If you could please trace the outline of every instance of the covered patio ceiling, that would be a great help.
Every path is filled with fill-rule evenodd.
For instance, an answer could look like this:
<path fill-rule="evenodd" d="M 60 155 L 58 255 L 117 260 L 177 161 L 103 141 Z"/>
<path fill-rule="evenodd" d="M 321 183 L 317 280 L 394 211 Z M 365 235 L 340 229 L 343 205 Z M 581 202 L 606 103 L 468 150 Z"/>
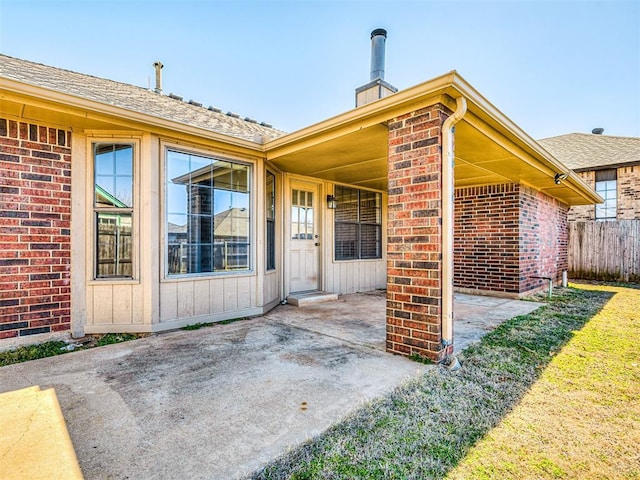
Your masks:
<path fill-rule="evenodd" d="M 463 96 L 467 99 L 468 111 L 455 128 L 455 187 L 509 183 L 522 183 L 571 205 L 598 203 L 601 199 L 577 175 L 553 157 L 484 98 L 455 72 L 442 76 L 320 123 L 269 142 L 265 146 L 267 159 L 281 170 L 335 182 L 382 190 L 387 190 L 388 120 L 438 102 L 455 110 L 455 98 Z M 569 175 L 559 186 L 554 178 L 557 173 Z"/>

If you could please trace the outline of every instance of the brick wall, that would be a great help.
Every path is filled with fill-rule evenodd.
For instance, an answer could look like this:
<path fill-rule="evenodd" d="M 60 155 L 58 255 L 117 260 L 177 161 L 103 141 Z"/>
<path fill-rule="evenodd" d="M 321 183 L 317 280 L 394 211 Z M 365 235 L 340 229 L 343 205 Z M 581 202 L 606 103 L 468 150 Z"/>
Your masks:
<path fill-rule="evenodd" d="M 617 168 L 617 183 L 618 193 L 617 197 L 618 215 L 618 219 L 623 219 L 627 220 L 636 219 L 640 219 L 640 166 Z"/>
<path fill-rule="evenodd" d="M 578 206 L 574 206 L 569 209 L 569 221 L 578 221 L 595 220 L 595 205 L 580 205 Z M 593 171 L 578 172 L 579 177 L 588 184 L 591 188 L 595 188 L 595 172 Z"/>
<path fill-rule="evenodd" d="M 389 125 L 389 142 L 388 175 L 389 179 L 387 260 L 388 264 L 387 295 L 387 350 L 394 353 L 423 356 L 438 361 L 446 354 L 441 344 L 442 266 L 442 249 L 441 226 L 442 209 L 441 198 L 441 150 L 442 136 L 441 127 L 448 114 L 442 105 L 436 105 L 390 120 Z"/>
<path fill-rule="evenodd" d="M 632 166 L 628 167 L 622 167 L 617 169 L 617 218 L 622 220 L 633 219 L 640 219 L 640 166 Z M 569 221 L 586 221 L 595 220 L 595 205 L 583 205 L 571 207 L 569 211 Z M 595 188 L 595 171 L 586 171 L 577 173 L 590 187 Z"/>
<path fill-rule="evenodd" d="M 562 278 L 562 271 L 568 270 L 568 237 L 567 218 L 568 206 L 544 194 L 526 186 L 520 186 L 520 278 L 519 293 L 525 293 L 537 288 L 545 287 L 549 281 L 535 277 L 548 277 L 559 283 Z"/>
<path fill-rule="evenodd" d="M 455 192 L 454 211 L 454 286 L 461 288 L 475 289 L 500 292 L 519 292 L 519 207 L 520 195 L 519 186 L 515 184 L 506 184 L 475 187 L 456 188 Z"/>
<path fill-rule="evenodd" d="M 10 338 L 27 340 L 29 335 L 65 332 L 70 329 L 70 276 L 71 132 L 45 126 L 0 119 L 0 339 Z"/>
<path fill-rule="evenodd" d="M 567 252 L 567 206 L 526 186 L 515 184 L 504 184 L 476 187 L 457 188 L 455 192 L 454 286 L 465 289 L 490 291 L 508 294 L 521 294 L 546 285 L 545 280 L 536 277 L 553 277 L 557 282 L 561 279 L 562 271 L 568 269 Z"/>

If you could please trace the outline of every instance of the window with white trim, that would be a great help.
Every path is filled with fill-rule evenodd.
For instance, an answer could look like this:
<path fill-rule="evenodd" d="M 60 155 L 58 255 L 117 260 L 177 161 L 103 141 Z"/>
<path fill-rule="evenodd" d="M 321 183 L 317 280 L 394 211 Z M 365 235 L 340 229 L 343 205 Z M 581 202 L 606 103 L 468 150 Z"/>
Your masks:
<path fill-rule="evenodd" d="M 223 159 L 170 149 L 166 149 L 166 192 L 167 275 L 178 275 L 236 271 L 246 271 L 251 268 L 250 261 L 250 188 L 251 166 Z"/>
<path fill-rule="evenodd" d="M 132 234 L 133 206 L 134 145 L 122 143 L 94 143 L 93 148 L 95 243 L 95 278 L 133 278 L 132 264 L 133 249 Z"/>
<path fill-rule="evenodd" d="M 337 203 L 337 207 L 335 211 L 335 260 L 372 259 L 382 258 L 382 197 L 380 193 L 343 186 L 336 185 L 334 193 Z"/>
<path fill-rule="evenodd" d="M 609 169 L 607 170 L 600 170 L 595 172 L 595 190 L 604 200 L 604 204 L 597 204 L 595 208 L 595 216 L 596 220 L 615 220 L 617 216 L 617 169 Z"/>

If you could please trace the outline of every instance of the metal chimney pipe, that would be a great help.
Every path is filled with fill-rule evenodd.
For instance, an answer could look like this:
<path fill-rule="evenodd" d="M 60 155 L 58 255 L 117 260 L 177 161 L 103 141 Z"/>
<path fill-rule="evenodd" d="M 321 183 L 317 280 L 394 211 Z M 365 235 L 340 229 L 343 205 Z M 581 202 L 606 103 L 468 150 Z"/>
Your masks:
<path fill-rule="evenodd" d="M 160 94 L 162 93 L 162 75 L 161 71 L 163 67 L 163 65 L 160 61 L 156 61 L 153 65 L 155 68 L 156 77 L 155 88 L 155 93 Z"/>
<path fill-rule="evenodd" d="M 385 44 L 387 35 L 387 31 L 384 29 L 376 29 L 371 32 L 371 69 L 370 80 L 372 81 L 378 79 L 384 79 L 385 49 Z"/>

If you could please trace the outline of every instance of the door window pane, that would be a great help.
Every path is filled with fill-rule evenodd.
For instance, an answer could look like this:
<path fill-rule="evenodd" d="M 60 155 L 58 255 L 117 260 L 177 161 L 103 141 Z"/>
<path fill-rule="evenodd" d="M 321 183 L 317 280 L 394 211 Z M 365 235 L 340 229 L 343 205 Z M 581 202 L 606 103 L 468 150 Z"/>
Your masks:
<path fill-rule="evenodd" d="M 292 239 L 301 240 L 310 240 L 314 238 L 314 223 L 313 200 L 313 192 L 295 189 L 292 189 L 291 231 Z"/>

